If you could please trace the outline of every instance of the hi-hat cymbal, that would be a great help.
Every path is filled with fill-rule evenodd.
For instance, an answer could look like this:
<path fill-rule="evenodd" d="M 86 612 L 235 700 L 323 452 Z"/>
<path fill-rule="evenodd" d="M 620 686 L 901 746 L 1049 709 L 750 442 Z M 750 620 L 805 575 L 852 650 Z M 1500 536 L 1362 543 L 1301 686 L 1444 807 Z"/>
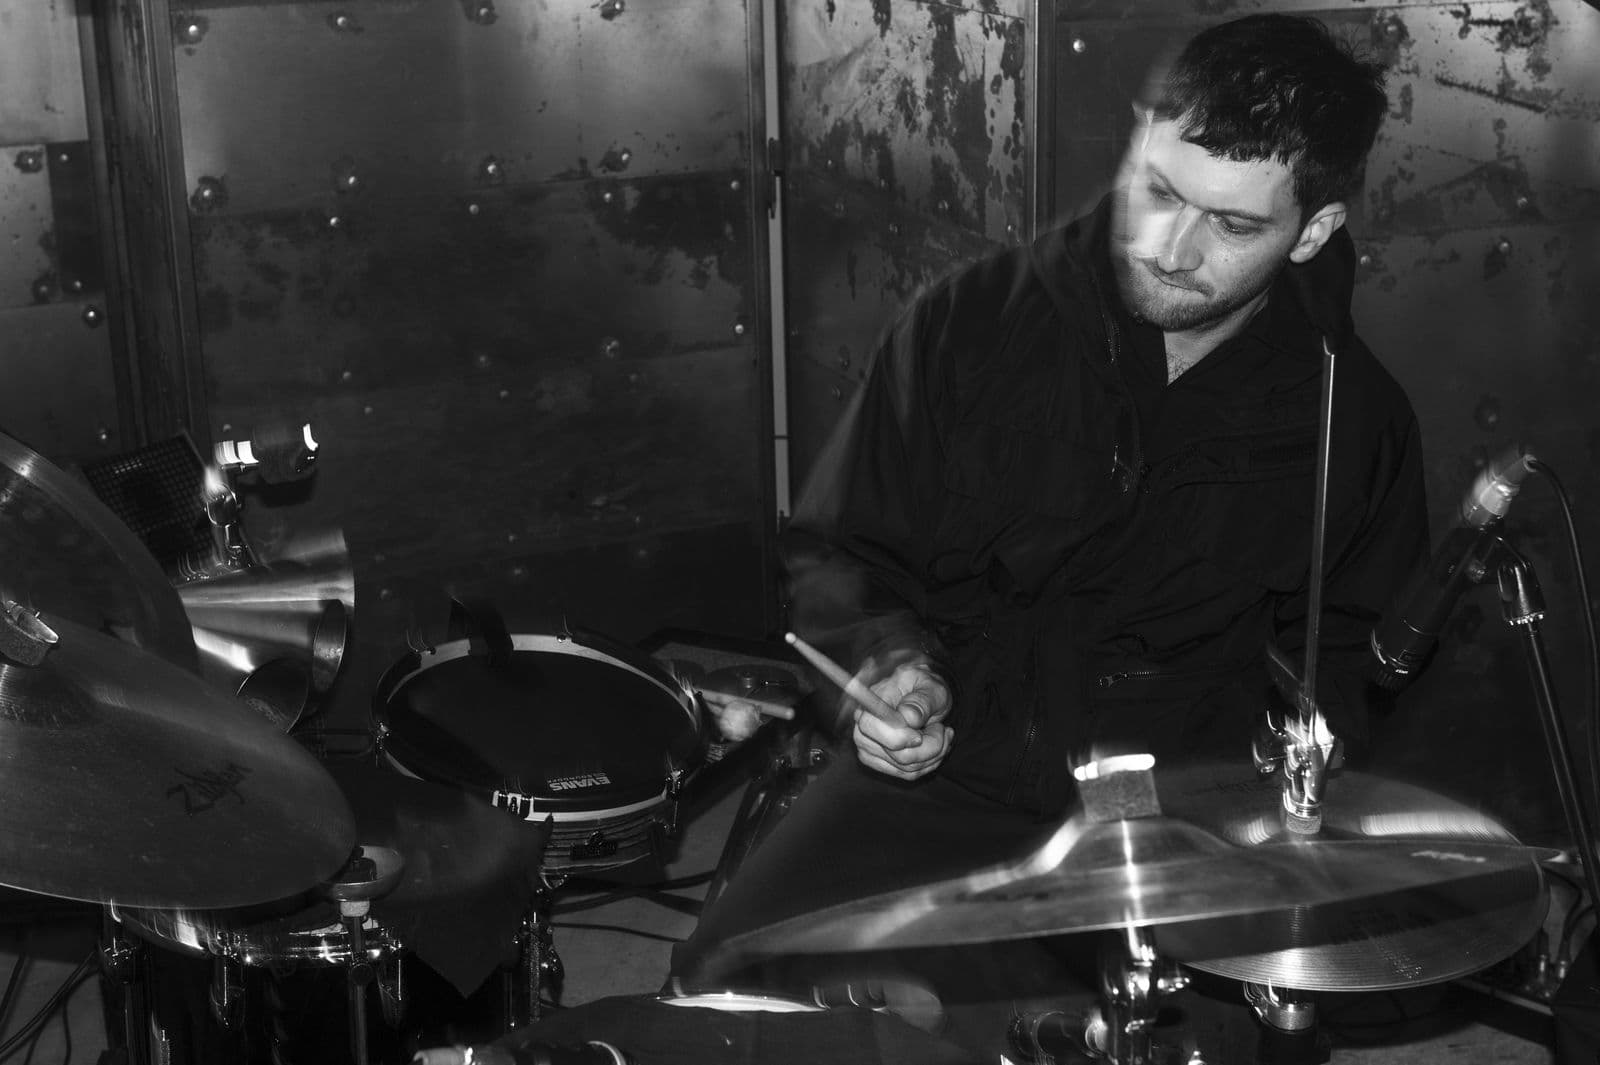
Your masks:
<path fill-rule="evenodd" d="M 1377 894 L 1315 907 L 1306 906 L 1177 926 L 1157 937 L 1162 952 L 1196 969 L 1237 980 L 1312 991 L 1376 991 L 1450 980 L 1495 964 L 1528 943 L 1542 924 L 1549 906 L 1544 875 L 1531 861 L 1496 873 L 1435 884 L 1416 891 Z M 1324 839 L 1433 839 L 1450 848 L 1462 840 L 1514 842 L 1510 832 L 1483 813 L 1417 787 L 1355 772 L 1330 775 L 1324 813 Z M 1237 770 L 1210 767 L 1176 771 L 1162 779 L 1162 798 L 1213 831 L 1245 846 L 1270 846 L 1282 837 L 1277 810 L 1281 793 L 1278 781 Z"/>
<path fill-rule="evenodd" d="M 114 633 L 176 664 L 195 669 L 196 653 L 185 611 L 155 559 L 138 539 L 85 485 L 10 437 L 0 433 L 0 595 L 53 618 L 63 618 L 97 631 Z"/>
<path fill-rule="evenodd" d="M 1488 819 L 1423 791 L 1348 773 L 1330 790 L 1323 837 L 1305 838 L 1279 830 L 1277 814 L 1263 809 L 1250 776 L 1220 769 L 1155 776 L 1164 816 L 1095 823 L 1077 814 L 1031 855 L 966 875 L 845 903 L 731 938 L 722 948 L 731 955 L 857 951 L 974 943 L 1120 928 L 1175 925 L 1288 911 L 1300 913 L 1355 900 L 1429 892 L 1440 885 L 1460 884 L 1455 908 L 1416 904 L 1441 918 L 1457 915 L 1483 885 L 1494 883 L 1499 900 L 1500 876 L 1539 878 L 1535 861 L 1545 853 L 1519 845 Z M 1267 781 L 1274 812 L 1281 794 Z M 1372 795 L 1399 805 L 1380 809 Z M 1348 813 L 1339 812 L 1340 795 L 1347 799 Z"/>
<path fill-rule="evenodd" d="M 0 795 L 4 795 L 5 831 L 0 834 L 0 884 L 59 897 L 132 906 L 236 906 L 266 901 L 301 892 L 341 868 L 354 844 L 355 826 L 350 808 L 335 782 L 309 752 L 197 677 L 133 646 L 68 621 L 50 620 L 60 640 L 37 665 L 0 664 Z"/>

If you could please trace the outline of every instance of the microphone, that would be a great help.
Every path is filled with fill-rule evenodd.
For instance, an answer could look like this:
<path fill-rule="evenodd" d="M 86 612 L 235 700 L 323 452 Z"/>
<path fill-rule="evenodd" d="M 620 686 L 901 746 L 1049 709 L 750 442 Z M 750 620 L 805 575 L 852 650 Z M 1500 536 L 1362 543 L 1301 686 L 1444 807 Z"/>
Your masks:
<path fill-rule="evenodd" d="M 1537 459 L 1519 445 L 1512 445 L 1489 463 L 1479 474 L 1460 503 L 1457 523 L 1446 536 L 1426 568 L 1414 575 L 1392 608 L 1372 631 L 1370 645 L 1378 663 L 1375 681 L 1388 691 L 1399 691 L 1415 679 L 1432 654 L 1441 631 L 1462 592 L 1485 578 L 1497 544 L 1501 522 L 1524 481 L 1534 470 Z"/>
<path fill-rule="evenodd" d="M 281 422 L 269 424 L 254 431 L 249 439 L 221 441 L 214 447 L 214 460 L 220 468 L 233 472 L 255 471 L 261 481 L 272 484 L 283 484 L 303 479 L 313 474 L 319 445 L 313 436 L 309 422 L 299 424 Z"/>

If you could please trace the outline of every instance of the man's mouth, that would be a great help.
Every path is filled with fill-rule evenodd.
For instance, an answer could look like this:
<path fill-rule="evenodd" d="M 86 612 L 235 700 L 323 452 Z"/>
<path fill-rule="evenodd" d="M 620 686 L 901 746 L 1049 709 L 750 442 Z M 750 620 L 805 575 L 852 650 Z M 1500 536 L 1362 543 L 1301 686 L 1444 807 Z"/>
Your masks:
<path fill-rule="evenodd" d="M 1141 258 L 1140 263 L 1157 281 L 1166 286 L 1186 291 L 1204 294 L 1204 289 L 1197 284 L 1184 280 L 1185 275 L 1177 273 L 1171 273 L 1161 270 L 1153 261 Z"/>

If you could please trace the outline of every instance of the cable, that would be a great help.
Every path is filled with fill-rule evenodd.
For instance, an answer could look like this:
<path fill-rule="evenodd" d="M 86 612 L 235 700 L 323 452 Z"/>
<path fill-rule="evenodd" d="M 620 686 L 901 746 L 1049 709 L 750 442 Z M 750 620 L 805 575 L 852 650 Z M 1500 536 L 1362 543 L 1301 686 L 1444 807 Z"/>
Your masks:
<path fill-rule="evenodd" d="M 19 1047 L 33 1035 L 65 1001 L 74 991 L 91 977 L 90 964 L 97 958 L 99 951 L 95 949 L 90 951 L 40 1009 L 11 1036 L 0 1044 L 0 1063 L 13 1055 Z"/>
<path fill-rule="evenodd" d="M 557 929 L 580 929 L 615 932 L 668 943 L 677 944 L 683 942 L 681 938 L 649 932 L 642 930 L 612 924 L 571 922 L 551 925 Z"/>
<path fill-rule="evenodd" d="M 1530 458 L 1528 467 L 1545 477 L 1550 484 L 1558 501 L 1567 532 L 1567 537 L 1588 648 L 1589 668 L 1587 672 L 1586 713 L 1592 797 L 1600 803 L 1600 643 L 1597 639 L 1593 608 L 1582 555 L 1581 544 L 1569 497 L 1554 470 L 1541 460 Z M 1595 854 L 1593 841 L 1574 841 L 1581 849 L 1580 856 L 1586 864 Z M 1600 905 L 1600 898 L 1590 902 Z"/>
<path fill-rule="evenodd" d="M 15 997 L 20 986 L 20 976 L 25 965 L 30 957 L 19 943 L 19 951 L 4 991 L 0 998 L 0 1025 L 3 1025 L 14 1003 Z"/>

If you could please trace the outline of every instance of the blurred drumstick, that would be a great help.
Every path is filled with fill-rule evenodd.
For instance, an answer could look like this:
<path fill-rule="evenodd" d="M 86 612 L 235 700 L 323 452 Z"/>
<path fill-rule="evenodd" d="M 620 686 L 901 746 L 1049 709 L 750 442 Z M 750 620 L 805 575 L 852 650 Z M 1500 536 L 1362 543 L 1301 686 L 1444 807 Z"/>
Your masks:
<path fill-rule="evenodd" d="M 901 727 L 905 726 L 906 720 L 858 679 L 821 652 L 791 632 L 785 634 L 785 640 L 792 646 L 827 678 L 839 687 L 865 710 L 886 723 Z"/>
<path fill-rule="evenodd" d="M 757 699 L 750 696 L 711 690 L 699 689 L 699 693 L 704 700 L 720 708 L 736 703 L 743 703 L 748 705 L 760 715 L 788 720 L 794 720 L 795 712 L 792 707 Z"/>

